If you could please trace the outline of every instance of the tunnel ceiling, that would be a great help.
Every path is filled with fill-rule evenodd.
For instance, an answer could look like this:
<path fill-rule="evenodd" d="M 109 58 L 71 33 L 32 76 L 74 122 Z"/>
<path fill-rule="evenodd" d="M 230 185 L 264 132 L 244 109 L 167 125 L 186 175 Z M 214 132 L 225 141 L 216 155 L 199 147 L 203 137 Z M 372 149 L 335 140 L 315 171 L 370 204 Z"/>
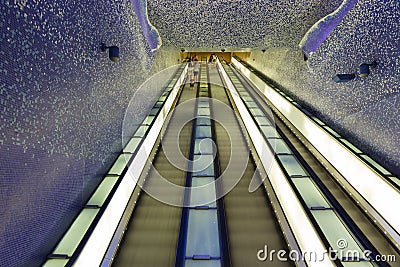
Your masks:
<path fill-rule="evenodd" d="M 260 48 L 287 47 L 297 46 L 302 37 L 314 23 L 337 8 L 342 1 L 338 0 L 278 1 L 252 0 L 202 0 L 192 1 L 170 0 L 148 0 L 148 7 L 149 19 L 159 30 L 164 46 L 180 48 L 180 47 L 207 50 L 213 50 L 222 48 L 234 50 L 249 48 Z"/>

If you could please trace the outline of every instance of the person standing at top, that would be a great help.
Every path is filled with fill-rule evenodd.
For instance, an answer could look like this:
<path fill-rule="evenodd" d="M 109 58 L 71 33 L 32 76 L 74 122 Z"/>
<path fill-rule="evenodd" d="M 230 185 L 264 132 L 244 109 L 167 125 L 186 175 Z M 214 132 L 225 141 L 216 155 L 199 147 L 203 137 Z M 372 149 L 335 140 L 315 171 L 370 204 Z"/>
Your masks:
<path fill-rule="evenodd" d="M 213 65 L 214 67 L 216 65 L 216 61 L 217 57 L 216 57 L 215 53 L 213 53 L 210 55 L 209 62 L 209 63 Z"/>
<path fill-rule="evenodd" d="M 199 60 L 194 60 L 193 63 L 194 72 L 193 70 L 194 76 L 194 82 L 198 82 L 199 81 L 199 77 L 200 65 L 198 61 Z"/>
<path fill-rule="evenodd" d="M 188 66 L 187 77 L 189 81 L 190 85 L 190 89 L 193 90 L 194 88 L 194 65 L 190 58 L 188 61 Z"/>

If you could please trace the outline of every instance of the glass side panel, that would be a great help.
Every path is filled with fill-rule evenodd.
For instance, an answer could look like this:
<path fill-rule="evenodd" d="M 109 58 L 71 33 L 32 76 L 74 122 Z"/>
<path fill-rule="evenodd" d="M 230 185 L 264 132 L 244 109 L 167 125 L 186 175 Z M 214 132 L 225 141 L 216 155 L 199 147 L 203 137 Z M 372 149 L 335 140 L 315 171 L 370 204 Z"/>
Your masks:
<path fill-rule="evenodd" d="M 301 109 L 300 103 L 299 105 L 298 103 L 294 101 L 291 103 L 297 107 L 297 108 Z"/>
<path fill-rule="evenodd" d="M 158 108 L 154 108 L 150 111 L 149 116 L 153 116 L 157 115 L 159 109 Z"/>
<path fill-rule="evenodd" d="M 271 126 L 260 126 L 261 130 L 264 134 L 266 138 L 279 138 L 280 136 L 277 132 L 275 127 Z"/>
<path fill-rule="evenodd" d="M 271 125 L 270 121 L 265 117 L 257 117 L 253 118 L 255 119 L 258 125 L 263 126 L 267 125 Z"/>
<path fill-rule="evenodd" d="M 318 118 L 314 116 L 310 117 L 318 124 L 322 126 L 323 125 L 325 125 L 325 123 L 318 119 Z"/>
<path fill-rule="evenodd" d="M 214 174 L 213 159 L 213 155 L 194 155 L 193 162 L 193 176 L 213 176 Z"/>
<path fill-rule="evenodd" d="M 156 103 L 153 107 L 154 108 L 160 108 L 162 106 L 163 102 L 159 101 L 157 102 Z"/>
<path fill-rule="evenodd" d="M 307 176 L 307 174 L 293 155 L 278 155 L 278 157 L 280 160 L 285 169 L 288 173 L 291 176 L 295 175 L 296 176 Z"/>
<path fill-rule="evenodd" d="M 198 108 L 197 113 L 198 116 L 210 116 L 210 109 L 208 108 Z"/>
<path fill-rule="evenodd" d="M 212 137 L 211 132 L 211 127 L 209 126 L 197 126 L 196 129 L 196 138 Z"/>
<path fill-rule="evenodd" d="M 368 156 L 366 155 L 362 155 L 362 159 L 363 158 L 385 175 L 391 175 L 391 173 L 384 168 Z"/>
<path fill-rule="evenodd" d="M 341 136 L 331 128 L 327 126 L 322 127 L 325 129 L 334 136 L 338 138 Z"/>
<path fill-rule="evenodd" d="M 199 205 L 199 203 L 202 205 L 207 205 L 211 207 L 216 207 L 216 202 L 214 201 L 210 203 L 205 203 L 208 201 L 216 198 L 216 193 L 215 186 L 214 182 L 215 178 L 213 177 L 193 177 L 192 180 L 192 187 L 199 187 L 212 183 L 214 184 L 214 186 L 208 187 L 206 188 L 211 188 L 211 190 L 191 190 L 190 197 L 190 201 L 191 205 Z"/>
<path fill-rule="evenodd" d="M 348 141 L 342 138 L 340 140 L 347 146 L 356 153 L 364 153 Z"/>
<path fill-rule="evenodd" d="M 136 138 L 132 138 L 128 143 L 124 149 L 123 152 L 128 153 L 134 153 L 136 149 L 139 145 L 142 139 L 143 138 L 137 137 Z"/>
<path fill-rule="evenodd" d="M 150 126 L 147 126 L 141 125 L 136 131 L 134 135 L 134 136 L 143 137 L 145 136 L 146 132 L 149 127 Z"/>
<path fill-rule="evenodd" d="M 154 119 L 156 117 L 154 116 L 147 116 L 143 122 L 143 124 L 148 125 L 150 125 Z"/>
<path fill-rule="evenodd" d="M 61 240 L 53 252 L 55 254 L 66 254 L 72 257 L 72 255 L 82 239 L 96 215 L 99 211 L 99 209 L 83 209 Z"/>
<path fill-rule="evenodd" d="M 217 215 L 217 210 L 193 210 L 189 210 L 188 227 L 187 239 L 186 256 L 190 257 L 194 255 L 209 255 L 212 257 L 220 257 L 219 240 L 218 224 Z"/>
<path fill-rule="evenodd" d="M 308 207 L 322 207 L 329 208 L 330 206 L 329 204 L 318 189 L 310 178 L 293 178 L 292 180 Z"/>
<path fill-rule="evenodd" d="M 166 97 L 166 95 L 162 95 L 159 99 L 159 101 L 163 101 L 161 102 L 165 101 Z"/>
<path fill-rule="evenodd" d="M 186 259 L 185 262 L 185 267 L 221 267 L 221 263 L 220 260 L 214 259 L 216 260 L 198 260 Z"/>
<path fill-rule="evenodd" d="M 67 259 L 48 259 L 43 266 L 44 267 L 62 267 L 66 266 L 69 260 Z"/>
<path fill-rule="evenodd" d="M 108 174 L 112 174 L 121 175 L 121 174 L 128 162 L 130 155 L 128 154 L 121 154 L 116 161 L 112 167 Z"/>
<path fill-rule="evenodd" d="M 194 154 L 212 154 L 213 152 L 213 143 L 211 139 L 207 138 L 203 139 L 196 139 L 195 141 Z"/>
<path fill-rule="evenodd" d="M 360 253 L 362 252 L 361 248 L 360 248 L 341 221 L 337 216 L 333 210 L 312 210 L 311 212 L 327 239 L 332 248 L 340 253 L 340 251 L 346 252 L 350 250 L 357 251 Z M 343 244 L 346 244 L 345 248 L 342 250 L 338 245 L 340 240 L 344 240 Z"/>
<path fill-rule="evenodd" d="M 400 179 L 394 176 L 389 176 L 388 178 L 391 180 L 400 187 Z"/>
<path fill-rule="evenodd" d="M 101 207 L 104 203 L 109 194 L 114 186 L 118 179 L 118 177 L 114 176 L 106 176 L 98 187 L 95 192 L 90 199 L 87 204 L 90 205 L 97 205 Z"/>
<path fill-rule="evenodd" d="M 286 144 L 282 139 L 274 138 L 269 138 L 268 141 L 274 150 L 276 154 L 281 154 L 283 153 L 290 154 L 292 153 L 288 146 Z"/>

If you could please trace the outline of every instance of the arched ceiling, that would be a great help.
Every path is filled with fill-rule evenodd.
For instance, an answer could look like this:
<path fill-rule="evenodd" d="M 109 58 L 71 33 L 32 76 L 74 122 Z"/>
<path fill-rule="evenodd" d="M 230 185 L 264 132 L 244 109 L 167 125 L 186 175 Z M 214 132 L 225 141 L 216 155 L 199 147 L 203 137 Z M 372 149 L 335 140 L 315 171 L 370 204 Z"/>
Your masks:
<path fill-rule="evenodd" d="M 233 50 L 258 48 L 289 47 L 297 46 L 303 36 L 312 25 L 321 18 L 333 11 L 341 4 L 342 0 L 291 0 L 287 1 L 243 0 L 198 0 L 194 1 L 168 0 L 148 0 L 148 12 L 150 21 L 156 26 L 160 33 L 164 46 L 192 49 L 214 50 L 222 48 Z"/>

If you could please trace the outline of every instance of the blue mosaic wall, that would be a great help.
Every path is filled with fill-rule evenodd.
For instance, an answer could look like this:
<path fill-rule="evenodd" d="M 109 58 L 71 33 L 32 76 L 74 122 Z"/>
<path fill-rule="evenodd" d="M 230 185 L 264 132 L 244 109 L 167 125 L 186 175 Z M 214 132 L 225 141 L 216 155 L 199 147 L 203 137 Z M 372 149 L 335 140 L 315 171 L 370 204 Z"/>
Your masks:
<path fill-rule="evenodd" d="M 0 5 L 0 158 L 0 266 L 37 266 L 43 261 L 108 168 L 121 148 L 121 131 L 125 108 L 136 89 L 151 74 L 177 61 L 176 48 L 206 47 L 218 50 L 223 47 L 268 49 L 266 53 L 254 52 L 250 62 L 283 85 L 358 146 L 366 150 L 399 174 L 399 107 L 399 73 L 399 1 L 391 0 L 382 4 L 376 1 L 359 1 L 306 64 L 297 45 L 307 30 L 319 19 L 335 9 L 342 1 L 319 1 L 208 0 L 196 1 L 164 0 L 149 0 L 149 18 L 160 31 L 164 45 L 172 50 L 164 49 L 155 55 L 150 53 L 129 0 L 94 1 L 1 0 Z M 339 85 L 332 82 L 331 77 L 338 72 L 354 71 L 361 62 L 374 59 L 381 63 L 369 78 Z M 119 46 L 121 54 L 120 62 L 114 64 L 99 49 L 100 41 Z"/>
<path fill-rule="evenodd" d="M 149 50 L 130 2 L 122 0 L 110 1 L 59 1 L 27 0 L 9 1 L 0 1 L 0 33 L 1 37 L 0 60 L 0 249 L 0 266 L 39 266 L 62 235 L 116 156 L 116 152 L 121 150 L 122 123 L 126 106 L 138 86 L 153 73 L 177 61 L 177 53 L 162 51 L 154 55 Z M 118 63 L 110 62 L 107 53 L 100 53 L 100 42 L 120 46 L 121 57 Z"/>
<path fill-rule="evenodd" d="M 309 59 L 307 63 L 303 61 L 303 56 L 299 48 L 289 48 L 271 49 L 264 53 L 257 51 L 252 54 L 248 62 L 281 84 L 298 99 L 312 109 L 315 113 L 352 142 L 394 173 L 400 176 L 400 75 L 399 61 L 400 57 L 400 6 L 398 1 L 391 0 L 384 3 L 369 1 L 359 1 L 327 39 Z M 371 75 L 363 80 L 359 76 L 353 81 L 346 83 L 334 83 L 331 77 L 338 73 L 353 73 L 358 71 L 358 66 L 362 63 L 369 63 L 374 60 L 378 61 L 378 66 L 375 70 L 371 70 Z"/>

